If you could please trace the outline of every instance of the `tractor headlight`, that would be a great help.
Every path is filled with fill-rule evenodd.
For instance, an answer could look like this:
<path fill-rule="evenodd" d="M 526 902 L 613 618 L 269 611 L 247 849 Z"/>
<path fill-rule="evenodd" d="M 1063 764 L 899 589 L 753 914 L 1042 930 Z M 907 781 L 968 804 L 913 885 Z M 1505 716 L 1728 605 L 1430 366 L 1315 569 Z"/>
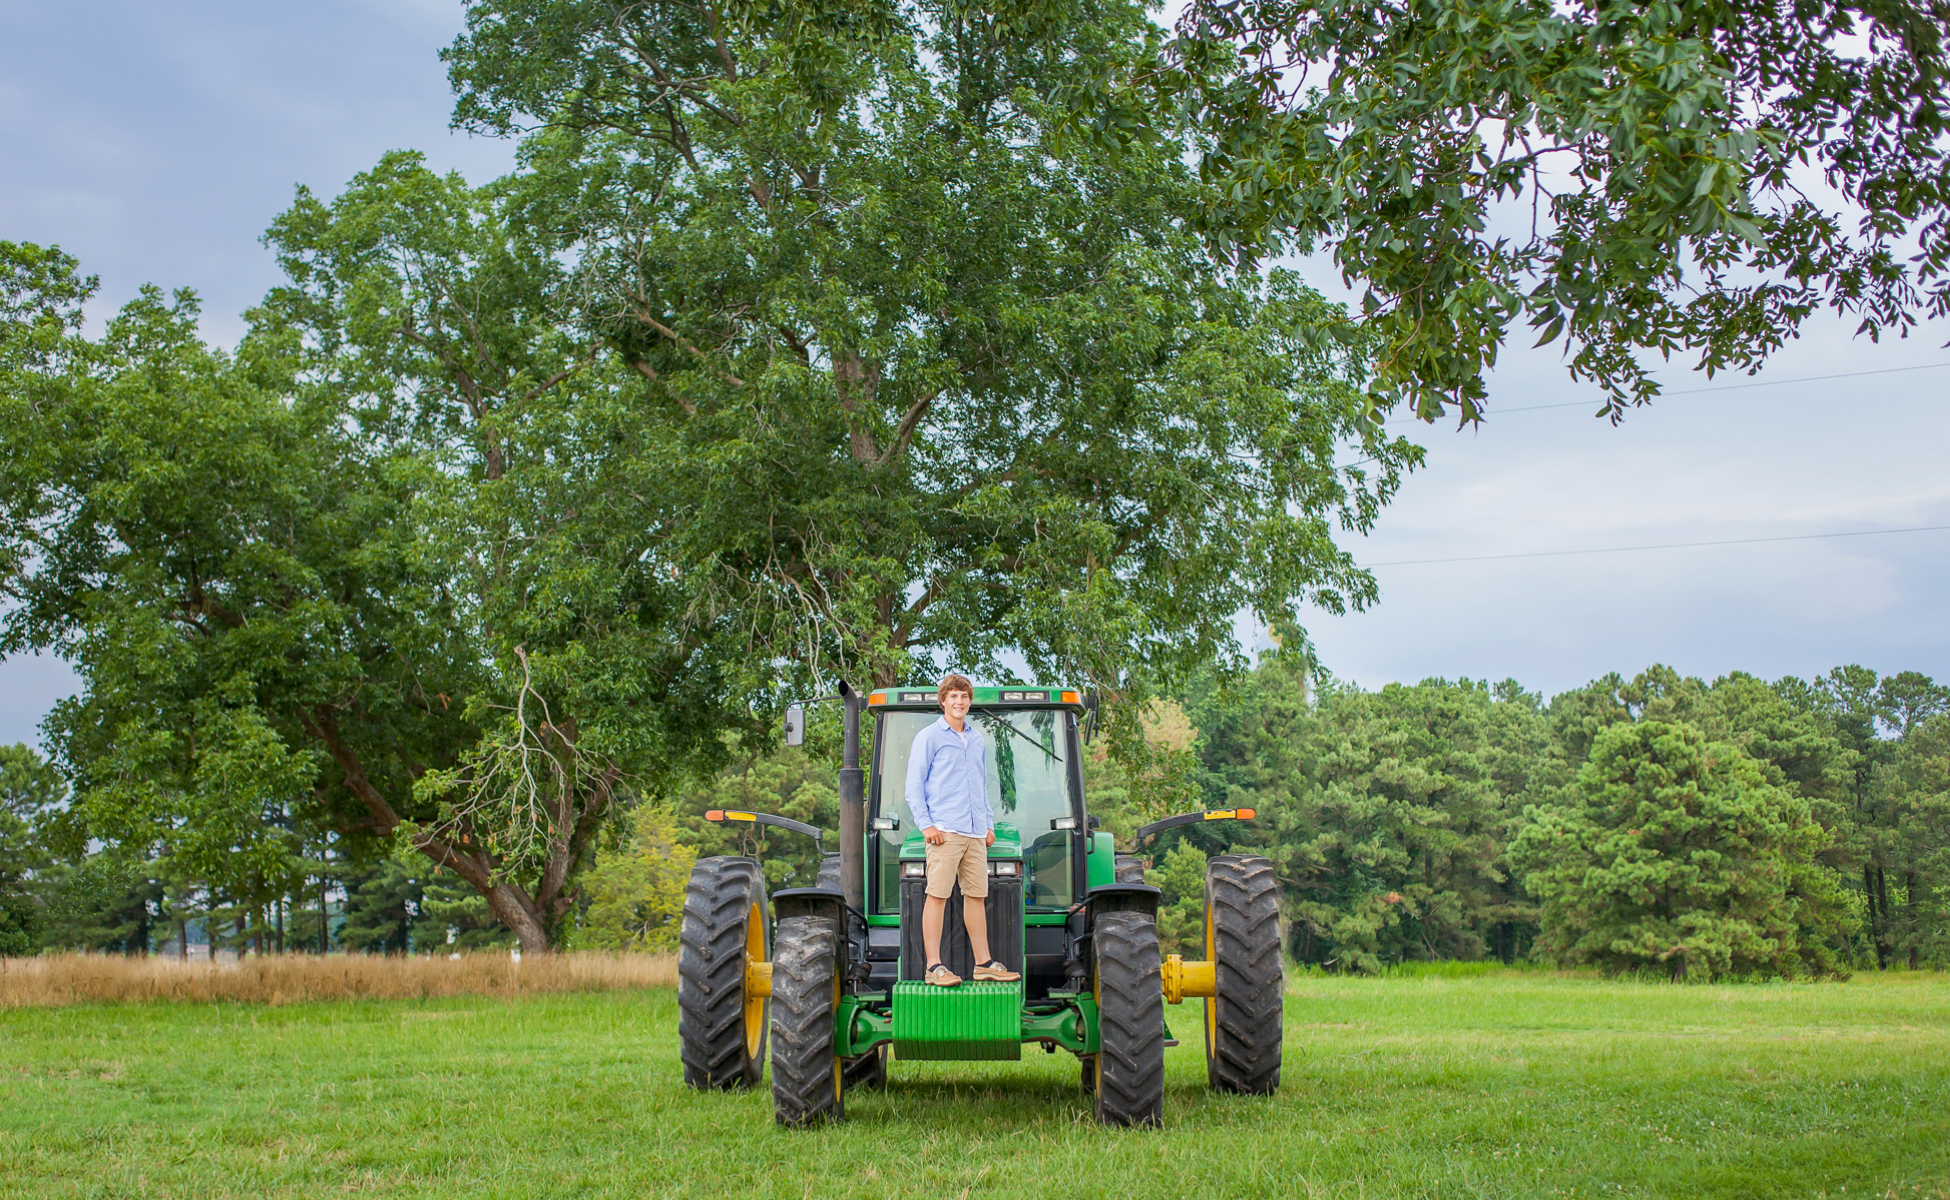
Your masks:
<path fill-rule="evenodd" d="M 997 860 L 989 862 L 990 874 L 998 876 L 1019 876 L 1021 863 L 1014 860 Z"/>
<path fill-rule="evenodd" d="M 927 871 L 927 866 L 924 860 L 905 861 L 901 865 L 901 877 L 906 878 L 925 878 Z"/>

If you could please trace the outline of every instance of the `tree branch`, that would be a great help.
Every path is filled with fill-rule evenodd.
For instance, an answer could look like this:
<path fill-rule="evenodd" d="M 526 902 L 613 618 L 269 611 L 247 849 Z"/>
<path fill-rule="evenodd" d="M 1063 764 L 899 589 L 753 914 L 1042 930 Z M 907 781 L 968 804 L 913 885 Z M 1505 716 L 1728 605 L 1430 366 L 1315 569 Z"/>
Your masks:
<path fill-rule="evenodd" d="M 939 388 L 918 398 L 907 412 L 898 426 L 891 442 L 876 462 L 877 466 L 885 466 L 905 453 L 919 424 L 939 394 Z"/>
<path fill-rule="evenodd" d="M 329 707 L 322 706 L 313 712 L 299 712 L 299 720 L 308 732 L 322 742 L 343 771 L 346 785 L 371 813 L 375 831 L 381 836 L 389 835 L 401 821 L 397 812 L 370 781 L 356 752 L 344 743 L 337 726 L 335 716 Z"/>
<path fill-rule="evenodd" d="M 678 345 L 721 379 L 737 387 L 745 387 L 745 381 L 713 364 L 709 355 L 681 335 L 652 316 L 647 306 L 640 299 L 632 298 L 639 319 L 661 335 Z"/>

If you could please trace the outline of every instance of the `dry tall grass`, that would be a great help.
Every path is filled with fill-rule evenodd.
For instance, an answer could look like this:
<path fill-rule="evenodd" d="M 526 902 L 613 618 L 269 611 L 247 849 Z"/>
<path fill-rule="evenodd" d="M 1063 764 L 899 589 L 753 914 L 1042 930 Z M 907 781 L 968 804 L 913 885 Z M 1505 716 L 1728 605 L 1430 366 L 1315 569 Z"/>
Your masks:
<path fill-rule="evenodd" d="M 582 952 L 529 957 L 517 963 L 503 951 L 466 954 L 458 959 L 353 955 L 289 955 L 248 957 L 234 964 L 187 963 L 171 958 L 69 953 L 31 958 L 0 959 L 0 1009 L 105 1002 L 201 1002 L 228 1001 L 271 1004 L 367 999 L 411 999 L 468 995 L 505 997 L 533 993 L 676 987 L 676 956 Z"/>

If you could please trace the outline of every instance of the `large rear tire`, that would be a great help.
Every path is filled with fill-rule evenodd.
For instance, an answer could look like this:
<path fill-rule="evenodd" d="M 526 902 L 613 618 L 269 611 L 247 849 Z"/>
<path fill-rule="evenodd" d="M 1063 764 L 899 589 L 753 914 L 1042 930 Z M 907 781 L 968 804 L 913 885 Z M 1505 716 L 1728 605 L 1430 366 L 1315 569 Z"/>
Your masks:
<path fill-rule="evenodd" d="M 1126 855 L 1117 855 L 1114 859 L 1114 880 L 1118 885 L 1144 883 L 1145 867 L 1142 858 Z"/>
<path fill-rule="evenodd" d="M 1279 942 L 1277 881 L 1272 861 L 1257 855 L 1220 855 L 1208 860 L 1205 887 L 1207 958 L 1215 964 L 1215 996 L 1206 1000 L 1206 1042 L 1209 1086 L 1215 1091 L 1259 1095 L 1271 1094 L 1279 1087 L 1283 1032 L 1283 968 Z"/>
<path fill-rule="evenodd" d="M 794 1127 L 844 1118 L 843 1065 L 836 1053 L 834 1024 L 841 982 L 838 970 L 838 929 L 831 917 L 795 916 L 779 922 L 772 978 L 772 1073 L 776 1120 L 783 1126 Z"/>
<path fill-rule="evenodd" d="M 765 1058 L 766 1000 L 746 994 L 746 963 L 768 958 L 769 905 L 761 869 L 755 859 L 719 856 L 702 859 L 695 865 L 687 887 L 680 928 L 678 1023 L 684 1082 L 691 1087 L 716 1089 L 753 1087 L 761 1081 Z"/>
<path fill-rule="evenodd" d="M 817 875 L 816 886 L 823 889 L 842 890 L 841 877 L 841 858 L 837 855 L 828 855 L 823 858 Z"/>
<path fill-rule="evenodd" d="M 1095 994 L 1099 1010 L 1100 1050 L 1096 1056 L 1095 1113 L 1100 1123 L 1116 1126 L 1156 1126 L 1161 1124 L 1164 1071 L 1164 1022 L 1158 934 L 1154 918 L 1138 912 L 1108 912 L 1095 918 L 1092 935 Z"/>

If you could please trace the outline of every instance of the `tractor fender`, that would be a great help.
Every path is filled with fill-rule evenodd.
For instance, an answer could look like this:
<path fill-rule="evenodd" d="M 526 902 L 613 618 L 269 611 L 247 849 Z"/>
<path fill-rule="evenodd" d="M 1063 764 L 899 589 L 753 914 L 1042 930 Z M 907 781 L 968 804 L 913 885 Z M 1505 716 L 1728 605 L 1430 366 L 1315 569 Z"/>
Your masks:
<path fill-rule="evenodd" d="M 1066 924 L 1066 932 L 1073 947 L 1088 938 L 1098 916 L 1104 913 L 1118 911 L 1136 911 L 1155 918 L 1162 895 L 1160 887 L 1144 884 L 1111 884 L 1090 888 L 1083 900 L 1070 908 Z"/>
<path fill-rule="evenodd" d="M 1070 910 L 1066 926 L 1068 945 L 1064 966 L 1068 987 L 1080 991 L 1087 987 L 1088 963 L 1092 960 L 1088 946 L 1098 918 L 1110 912 L 1135 912 L 1155 920 L 1163 891 L 1154 885 L 1140 884 L 1104 884 L 1088 890 L 1084 898 Z"/>
<path fill-rule="evenodd" d="M 856 991 L 864 985 L 867 966 L 865 946 L 865 924 L 855 916 L 851 920 L 843 891 L 831 888 L 804 887 L 779 890 L 771 895 L 775 922 L 796 916 L 814 916 L 831 919 L 838 934 L 838 962 L 841 978 L 848 980 L 848 991 Z"/>
<path fill-rule="evenodd" d="M 1139 883 L 1101 885 L 1090 889 L 1086 894 L 1082 906 L 1086 915 L 1087 927 L 1094 925 L 1096 918 L 1104 913 L 1126 911 L 1143 913 L 1155 920 L 1162 895 L 1161 889 L 1155 886 Z"/>
<path fill-rule="evenodd" d="M 816 916 L 831 917 L 842 929 L 846 910 L 844 896 L 841 890 L 815 887 L 782 889 L 772 894 L 772 906 L 776 921 L 795 916 Z"/>

